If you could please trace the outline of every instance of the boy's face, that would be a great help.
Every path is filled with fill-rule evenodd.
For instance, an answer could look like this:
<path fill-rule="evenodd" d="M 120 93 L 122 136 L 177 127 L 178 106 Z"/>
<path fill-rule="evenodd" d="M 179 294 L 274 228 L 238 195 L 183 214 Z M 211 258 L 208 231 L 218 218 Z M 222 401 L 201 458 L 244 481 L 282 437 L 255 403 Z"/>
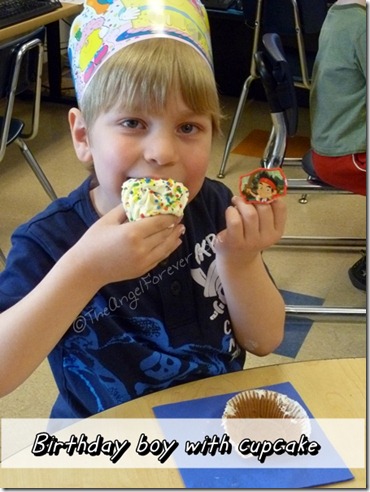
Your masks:
<path fill-rule="evenodd" d="M 140 178 L 145 177 L 166 179 L 171 178 L 184 184 L 190 191 L 190 200 L 194 198 L 202 186 L 210 158 L 212 139 L 212 122 L 210 116 L 196 114 L 187 107 L 180 96 L 172 93 L 164 110 L 159 114 L 150 112 L 144 108 L 130 113 L 117 106 L 108 112 L 100 114 L 86 135 L 83 153 L 79 153 L 82 149 L 76 144 L 74 128 L 78 124 L 71 122 L 72 135 L 78 157 L 84 162 L 93 161 L 99 186 L 93 190 L 93 201 L 99 213 L 104 214 L 120 203 L 122 183 L 129 178 Z M 77 118 L 82 118 L 81 113 Z"/>

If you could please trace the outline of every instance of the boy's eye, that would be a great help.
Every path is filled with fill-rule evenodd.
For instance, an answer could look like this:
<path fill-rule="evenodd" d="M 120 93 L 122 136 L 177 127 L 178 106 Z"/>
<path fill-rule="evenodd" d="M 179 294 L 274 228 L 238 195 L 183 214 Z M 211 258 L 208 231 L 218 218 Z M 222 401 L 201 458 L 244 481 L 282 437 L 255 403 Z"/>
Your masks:
<path fill-rule="evenodd" d="M 193 133 L 197 128 L 194 124 L 188 123 L 181 125 L 180 129 L 182 133 L 189 134 Z"/>
<path fill-rule="evenodd" d="M 135 119 L 126 119 L 121 122 L 121 125 L 126 128 L 132 129 L 143 128 L 143 125 L 139 120 Z"/>

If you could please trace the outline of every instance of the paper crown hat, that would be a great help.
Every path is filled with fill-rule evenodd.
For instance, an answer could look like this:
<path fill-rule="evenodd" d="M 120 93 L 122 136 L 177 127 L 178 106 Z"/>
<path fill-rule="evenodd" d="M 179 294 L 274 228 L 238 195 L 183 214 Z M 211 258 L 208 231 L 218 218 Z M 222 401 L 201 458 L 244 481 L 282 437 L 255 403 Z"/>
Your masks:
<path fill-rule="evenodd" d="M 212 69 L 212 54 L 208 18 L 204 7 L 199 0 L 85 0 L 84 9 L 75 19 L 71 27 L 68 52 L 77 98 L 81 102 L 85 90 L 91 79 L 97 71 L 107 59 L 119 50 L 133 43 L 143 40 L 157 37 L 162 38 L 172 38 L 188 44 L 196 49 L 207 61 Z"/>

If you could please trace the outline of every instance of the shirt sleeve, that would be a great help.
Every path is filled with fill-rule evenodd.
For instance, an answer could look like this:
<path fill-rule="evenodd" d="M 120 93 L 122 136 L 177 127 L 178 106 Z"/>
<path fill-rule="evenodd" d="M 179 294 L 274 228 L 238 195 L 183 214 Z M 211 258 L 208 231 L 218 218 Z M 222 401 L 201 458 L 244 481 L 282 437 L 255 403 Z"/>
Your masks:
<path fill-rule="evenodd" d="M 367 47 L 366 40 L 367 36 L 365 31 L 359 36 L 358 43 L 356 49 L 356 53 L 358 60 L 359 65 L 362 72 L 366 80 L 367 72 Z"/>
<path fill-rule="evenodd" d="M 12 247 L 7 258 L 6 267 L 0 274 L 0 312 L 4 311 L 14 305 L 29 293 L 39 283 L 52 267 L 54 262 L 50 256 L 40 245 L 35 239 L 26 232 L 24 227 L 19 227 L 12 236 Z"/>

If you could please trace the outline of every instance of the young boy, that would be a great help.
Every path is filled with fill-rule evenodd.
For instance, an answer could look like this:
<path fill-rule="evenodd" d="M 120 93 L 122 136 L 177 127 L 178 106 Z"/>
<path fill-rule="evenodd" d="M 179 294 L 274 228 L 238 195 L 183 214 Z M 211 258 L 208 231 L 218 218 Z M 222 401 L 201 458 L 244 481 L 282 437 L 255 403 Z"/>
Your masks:
<path fill-rule="evenodd" d="M 223 184 L 205 178 L 214 133 L 219 130 L 219 106 L 213 73 L 207 19 L 204 9 L 198 1 L 130 2 L 135 8 L 125 8 L 124 2 L 115 0 L 110 3 L 90 0 L 71 28 L 70 56 L 79 107 L 70 110 L 69 119 L 74 148 L 81 162 L 92 170 L 92 176 L 67 197 L 55 201 L 43 212 L 15 232 L 5 271 L 0 277 L 0 394 L 5 395 L 23 382 L 47 356 L 60 393 L 51 413 L 54 418 L 85 417 L 142 395 L 189 381 L 243 368 L 246 350 L 259 355 L 270 354 L 282 341 L 285 313 L 284 304 L 262 261 L 261 251 L 276 242 L 283 234 L 286 212 L 283 201 L 256 207 L 232 196 Z M 182 220 L 170 215 L 160 215 L 128 223 L 120 199 L 122 183 L 128 178 L 172 178 L 185 184 L 191 195 Z"/>

